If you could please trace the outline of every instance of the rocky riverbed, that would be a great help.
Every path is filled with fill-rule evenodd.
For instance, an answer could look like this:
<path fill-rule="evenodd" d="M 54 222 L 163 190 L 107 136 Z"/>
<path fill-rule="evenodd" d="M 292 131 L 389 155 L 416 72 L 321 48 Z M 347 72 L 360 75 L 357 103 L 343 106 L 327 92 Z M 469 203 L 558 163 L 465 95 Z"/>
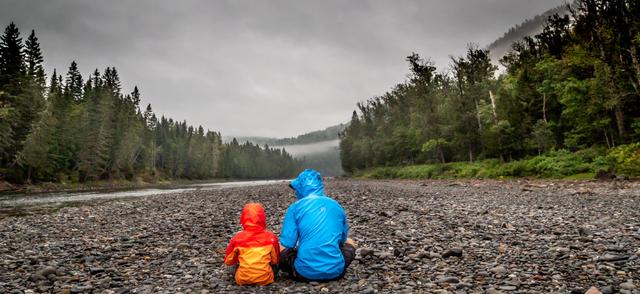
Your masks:
<path fill-rule="evenodd" d="M 592 293 L 640 293 L 640 184 L 636 182 L 466 181 L 365 181 L 340 179 L 327 181 L 326 192 L 338 200 L 348 213 L 351 235 L 362 249 L 343 280 L 327 283 L 296 283 L 279 277 L 274 285 L 263 287 L 239 287 L 230 279 L 222 262 L 224 251 L 231 236 L 240 229 L 239 216 L 244 202 L 259 201 L 266 207 L 269 228 L 278 234 L 285 209 L 294 199 L 292 191 L 283 184 L 147 196 L 140 198 L 81 203 L 39 215 L 7 216 L 0 220 L 0 293 L 157 293 L 286 292 L 375 293 L 586 293 L 593 286 Z"/>

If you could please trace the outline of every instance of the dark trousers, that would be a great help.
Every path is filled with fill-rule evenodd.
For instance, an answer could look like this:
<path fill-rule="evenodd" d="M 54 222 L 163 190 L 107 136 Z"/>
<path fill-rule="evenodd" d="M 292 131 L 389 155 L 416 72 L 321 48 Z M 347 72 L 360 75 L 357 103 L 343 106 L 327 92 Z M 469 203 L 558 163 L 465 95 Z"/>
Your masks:
<path fill-rule="evenodd" d="M 355 259 L 356 249 L 353 245 L 345 243 L 344 245 L 340 247 L 345 262 L 343 271 L 341 275 L 335 278 L 326 280 L 307 279 L 301 275 L 295 270 L 294 263 L 297 256 L 297 251 L 294 247 L 294 249 L 285 248 L 280 254 L 280 258 L 279 267 L 282 272 L 286 273 L 293 279 L 297 281 L 304 282 L 316 281 L 319 282 L 326 282 L 338 280 L 342 278 L 351 262 Z"/>

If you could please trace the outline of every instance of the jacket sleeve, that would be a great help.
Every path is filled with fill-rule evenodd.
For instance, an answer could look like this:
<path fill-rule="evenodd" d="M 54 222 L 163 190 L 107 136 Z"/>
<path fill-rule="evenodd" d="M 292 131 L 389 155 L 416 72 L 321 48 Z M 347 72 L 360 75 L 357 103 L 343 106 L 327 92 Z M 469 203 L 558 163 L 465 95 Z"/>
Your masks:
<path fill-rule="evenodd" d="M 284 219 L 281 233 L 280 238 L 280 243 L 286 248 L 295 248 L 296 244 L 298 240 L 298 228 L 295 217 L 296 209 L 295 203 L 289 207 L 286 212 Z"/>
<path fill-rule="evenodd" d="M 235 235 L 231 240 L 226 250 L 224 261 L 225 264 L 230 266 L 234 265 L 238 263 L 238 253 L 235 247 Z"/>
<path fill-rule="evenodd" d="M 348 228 L 349 230 L 348 221 L 346 215 L 346 213 L 344 213 L 343 216 L 343 229 L 340 243 L 341 243 L 342 246 L 346 241 L 348 237 Z"/>
<path fill-rule="evenodd" d="M 277 265 L 279 262 L 280 252 L 280 248 L 278 239 L 274 236 L 274 241 L 272 245 L 272 249 L 270 255 L 270 264 L 275 265 Z"/>

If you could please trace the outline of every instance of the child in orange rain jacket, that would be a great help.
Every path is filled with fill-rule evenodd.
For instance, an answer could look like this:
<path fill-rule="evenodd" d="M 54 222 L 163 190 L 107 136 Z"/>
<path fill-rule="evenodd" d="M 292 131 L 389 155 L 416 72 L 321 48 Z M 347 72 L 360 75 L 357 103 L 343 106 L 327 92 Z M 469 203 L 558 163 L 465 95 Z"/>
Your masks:
<path fill-rule="evenodd" d="M 235 271 L 235 280 L 238 285 L 259 285 L 263 286 L 273 283 L 279 258 L 280 251 L 278 238 L 271 232 L 266 230 L 266 219 L 264 209 L 261 204 L 255 203 L 249 203 L 244 206 L 240 219 L 243 229 L 232 238 L 227 248 L 224 261 L 226 265 L 233 266 L 238 265 Z"/>

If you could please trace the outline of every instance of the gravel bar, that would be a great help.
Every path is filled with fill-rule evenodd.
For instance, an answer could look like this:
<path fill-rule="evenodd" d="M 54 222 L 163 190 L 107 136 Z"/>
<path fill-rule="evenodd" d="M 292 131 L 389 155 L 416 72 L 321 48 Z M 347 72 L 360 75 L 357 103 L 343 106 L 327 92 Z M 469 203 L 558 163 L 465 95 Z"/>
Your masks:
<path fill-rule="evenodd" d="M 240 229 L 239 215 L 244 204 L 251 201 L 263 203 L 267 213 L 268 228 L 278 235 L 285 210 L 295 199 L 292 191 L 284 184 L 196 191 L 82 203 L 41 214 L 0 218 L 0 293 L 245 293 L 264 292 L 295 293 L 306 292 L 335 293 L 584 293 L 593 286 L 603 293 L 640 293 L 640 182 L 621 182 L 539 181 L 535 180 L 479 181 L 472 180 L 388 181 L 333 179 L 326 182 L 326 192 L 340 202 L 346 210 L 350 224 L 350 236 L 358 242 L 358 255 L 343 280 L 327 283 L 298 283 L 278 277 L 274 284 L 264 287 L 241 287 L 234 284 L 222 262 L 225 248 L 233 234 Z"/>

